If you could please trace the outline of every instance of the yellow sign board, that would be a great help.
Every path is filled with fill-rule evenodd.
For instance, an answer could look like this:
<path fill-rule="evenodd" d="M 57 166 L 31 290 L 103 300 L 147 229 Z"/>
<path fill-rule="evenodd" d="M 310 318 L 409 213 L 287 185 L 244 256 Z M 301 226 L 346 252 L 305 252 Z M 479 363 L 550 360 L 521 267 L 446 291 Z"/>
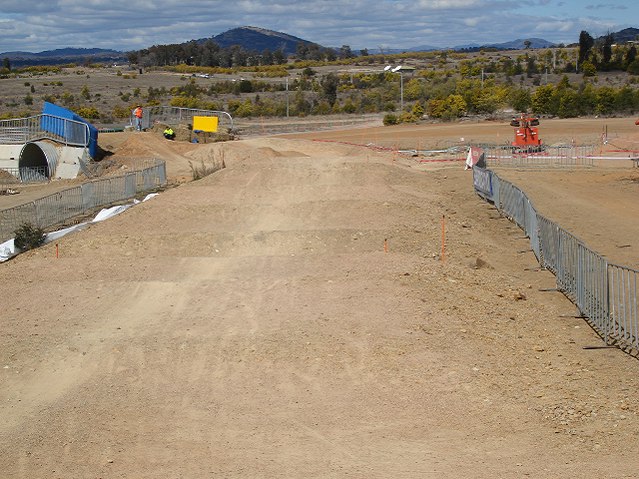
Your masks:
<path fill-rule="evenodd" d="M 214 116 L 193 116 L 193 131 L 212 132 L 218 132 L 218 117 Z"/>

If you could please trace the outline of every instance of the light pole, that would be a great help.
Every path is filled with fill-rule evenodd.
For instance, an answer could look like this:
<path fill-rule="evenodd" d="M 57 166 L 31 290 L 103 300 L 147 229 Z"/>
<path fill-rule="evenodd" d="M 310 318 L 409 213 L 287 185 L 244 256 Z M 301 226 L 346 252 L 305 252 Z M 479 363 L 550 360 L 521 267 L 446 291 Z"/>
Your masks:
<path fill-rule="evenodd" d="M 286 117 L 289 118 L 289 79 L 287 75 L 286 80 Z"/>
<path fill-rule="evenodd" d="M 395 67 L 392 67 L 392 65 L 389 65 L 385 66 L 384 71 L 389 71 L 389 70 L 394 73 L 398 73 L 400 76 L 400 112 L 403 112 L 403 76 L 402 67 L 403 66 L 399 65 Z"/>

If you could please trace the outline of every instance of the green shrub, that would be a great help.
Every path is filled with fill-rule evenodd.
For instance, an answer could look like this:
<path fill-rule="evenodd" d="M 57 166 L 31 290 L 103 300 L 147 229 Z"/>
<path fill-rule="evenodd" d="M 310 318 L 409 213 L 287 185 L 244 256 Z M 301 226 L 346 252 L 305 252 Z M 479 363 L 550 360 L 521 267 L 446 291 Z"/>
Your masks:
<path fill-rule="evenodd" d="M 384 115 L 383 119 L 383 123 L 385 126 L 394 125 L 398 124 L 398 117 L 394 114 L 389 113 L 389 114 Z"/>
<path fill-rule="evenodd" d="M 100 114 L 98 110 L 94 107 L 79 107 L 81 108 L 74 109 L 74 112 L 84 119 L 98 119 L 100 118 Z"/>
<path fill-rule="evenodd" d="M 400 115 L 399 120 L 398 118 L 399 123 L 414 123 L 418 121 L 418 119 L 413 113 L 407 112 L 402 112 Z"/>
<path fill-rule="evenodd" d="M 591 62 L 587 60 L 582 63 L 581 67 L 583 74 L 584 77 L 591 77 L 596 76 L 597 72 L 595 65 Z"/>
<path fill-rule="evenodd" d="M 628 65 L 627 70 L 628 73 L 632 75 L 639 75 L 639 59 L 636 59 Z"/>
<path fill-rule="evenodd" d="M 26 222 L 13 232 L 15 233 L 14 243 L 15 247 L 23 251 L 39 247 L 44 243 L 45 235 L 44 230 L 30 223 Z"/>
<path fill-rule="evenodd" d="M 112 115 L 116 118 L 120 119 L 124 118 L 125 119 L 130 117 L 131 115 L 131 109 L 127 107 L 121 106 L 116 106 L 113 108 Z"/>

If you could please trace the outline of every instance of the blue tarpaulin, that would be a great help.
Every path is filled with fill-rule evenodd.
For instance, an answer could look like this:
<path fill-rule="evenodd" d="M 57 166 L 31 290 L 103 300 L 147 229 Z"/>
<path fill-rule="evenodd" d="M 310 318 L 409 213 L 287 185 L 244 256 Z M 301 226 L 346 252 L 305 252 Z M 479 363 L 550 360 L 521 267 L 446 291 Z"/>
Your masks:
<path fill-rule="evenodd" d="M 54 104 L 45 101 L 42 111 L 41 124 L 42 129 L 61 137 L 71 142 L 76 143 L 84 141 L 85 135 L 85 130 L 82 126 L 67 122 L 60 119 L 61 118 L 78 122 L 88 126 L 89 134 L 89 140 L 88 149 L 91 157 L 95 159 L 97 152 L 98 129 L 81 117 L 69 110 Z"/>

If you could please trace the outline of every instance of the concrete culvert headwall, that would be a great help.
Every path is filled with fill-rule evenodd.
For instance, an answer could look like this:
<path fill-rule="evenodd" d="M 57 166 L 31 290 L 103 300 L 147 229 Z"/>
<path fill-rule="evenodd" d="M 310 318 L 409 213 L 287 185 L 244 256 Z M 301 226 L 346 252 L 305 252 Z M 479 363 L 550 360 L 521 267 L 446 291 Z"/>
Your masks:
<path fill-rule="evenodd" d="M 36 142 L 30 142 L 25 144 L 20 152 L 18 165 L 19 167 L 22 181 L 32 181 L 39 177 L 51 178 L 55 173 L 59 158 L 59 151 L 52 143 L 41 141 Z"/>

